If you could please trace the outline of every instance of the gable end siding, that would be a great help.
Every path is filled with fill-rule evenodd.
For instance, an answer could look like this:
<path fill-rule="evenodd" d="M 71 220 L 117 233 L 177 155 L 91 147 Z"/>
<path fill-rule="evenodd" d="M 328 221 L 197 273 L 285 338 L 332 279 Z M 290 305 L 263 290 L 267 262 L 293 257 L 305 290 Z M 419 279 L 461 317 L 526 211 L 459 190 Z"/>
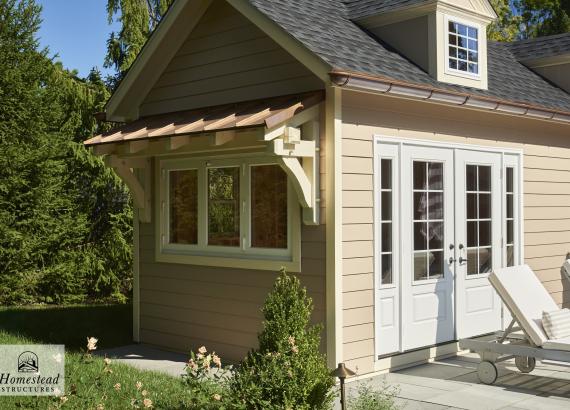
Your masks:
<path fill-rule="evenodd" d="M 158 81 L 147 95 L 140 107 L 140 115 L 144 116 L 237 102 L 320 89 L 324 88 L 322 82 L 306 68 L 248 20 L 224 1 L 215 1 L 170 63 Z"/>

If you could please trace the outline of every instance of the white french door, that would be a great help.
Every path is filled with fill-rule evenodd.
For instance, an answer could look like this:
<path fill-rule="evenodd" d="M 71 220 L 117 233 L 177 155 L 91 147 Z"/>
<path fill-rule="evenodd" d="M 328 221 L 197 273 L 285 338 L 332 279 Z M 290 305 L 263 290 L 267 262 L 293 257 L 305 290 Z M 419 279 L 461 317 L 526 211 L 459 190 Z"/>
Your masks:
<path fill-rule="evenodd" d="M 458 146 L 429 145 L 398 140 L 380 140 L 376 140 L 375 183 L 376 304 L 376 350 L 379 356 L 401 352 L 492 332 L 500 329 L 502 309 L 500 300 L 486 278 L 493 269 L 522 262 L 520 211 L 520 154 Z"/>
<path fill-rule="evenodd" d="M 454 238 L 453 151 L 447 149 L 410 146 L 404 146 L 402 154 L 402 177 L 401 181 L 402 197 L 402 274 L 402 339 L 403 351 L 448 341 L 454 339 L 454 265 L 447 262 L 451 254 L 449 247 Z"/>
<path fill-rule="evenodd" d="M 455 154 L 456 196 L 456 274 L 457 310 L 456 325 L 458 339 L 492 332 L 501 329 L 501 301 L 487 279 L 493 269 L 500 268 L 502 264 L 501 247 L 502 186 L 501 181 L 501 153 L 479 152 L 475 155 L 471 151 L 457 150 Z"/>

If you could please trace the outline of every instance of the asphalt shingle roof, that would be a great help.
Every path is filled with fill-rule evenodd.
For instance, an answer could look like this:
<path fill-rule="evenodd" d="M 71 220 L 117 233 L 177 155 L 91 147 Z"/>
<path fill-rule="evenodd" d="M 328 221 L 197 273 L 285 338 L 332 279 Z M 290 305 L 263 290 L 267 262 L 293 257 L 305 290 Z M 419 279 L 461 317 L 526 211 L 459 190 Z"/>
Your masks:
<path fill-rule="evenodd" d="M 348 12 L 349 18 L 356 19 L 379 13 L 384 13 L 411 6 L 429 2 L 429 0 L 343 0 Z"/>
<path fill-rule="evenodd" d="M 508 44 L 509 49 L 518 59 L 523 61 L 531 59 L 547 57 L 564 54 L 570 54 L 570 33 L 542 37 L 534 39 L 513 42 Z"/>
<path fill-rule="evenodd" d="M 303 45 L 330 65 L 332 69 L 358 72 L 364 74 L 383 77 L 408 83 L 503 100 L 569 112 L 570 110 L 570 94 L 554 86 L 517 61 L 505 43 L 488 42 L 488 72 L 489 82 L 488 91 L 438 82 L 427 73 L 361 28 L 351 20 L 349 0 L 249 0 L 251 4 L 289 33 Z"/>

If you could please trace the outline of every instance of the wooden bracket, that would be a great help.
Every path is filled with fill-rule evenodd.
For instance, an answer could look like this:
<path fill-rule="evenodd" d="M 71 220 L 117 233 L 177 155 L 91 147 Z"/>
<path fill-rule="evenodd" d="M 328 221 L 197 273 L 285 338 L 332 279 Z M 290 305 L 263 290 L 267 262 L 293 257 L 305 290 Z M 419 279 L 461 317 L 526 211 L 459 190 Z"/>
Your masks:
<path fill-rule="evenodd" d="M 132 194 L 135 207 L 139 209 L 139 220 L 144 223 L 151 222 L 151 160 L 148 158 L 141 158 L 123 159 L 116 156 L 107 156 L 105 159 L 106 164 L 114 169 L 117 174 L 125 183 Z"/>
<path fill-rule="evenodd" d="M 319 122 L 314 119 L 300 124 L 301 128 L 285 126 L 278 127 L 265 134 L 265 139 L 271 140 L 268 150 L 277 157 L 280 164 L 288 175 L 294 187 L 303 210 L 303 222 L 308 225 L 318 225 L 320 221 L 319 209 L 320 203 L 318 196 L 320 191 L 319 152 L 318 148 L 319 136 Z"/>

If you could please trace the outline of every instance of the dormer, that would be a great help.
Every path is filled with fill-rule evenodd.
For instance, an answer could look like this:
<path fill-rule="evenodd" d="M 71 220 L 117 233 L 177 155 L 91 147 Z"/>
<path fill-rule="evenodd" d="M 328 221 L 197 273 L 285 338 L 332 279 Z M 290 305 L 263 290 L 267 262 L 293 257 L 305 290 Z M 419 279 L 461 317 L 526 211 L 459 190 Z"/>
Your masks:
<path fill-rule="evenodd" d="M 497 17 L 488 0 L 406 0 L 379 0 L 370 5 L 371 1 L 357 0 L 350 0 L 347 4 L 351 13 L 352 20 L 427 72 L 435 79 L 442 82 L 482 89 L 488 88 L 487 64 L 487 41 L 486 30 L 488 25 Z"/>

